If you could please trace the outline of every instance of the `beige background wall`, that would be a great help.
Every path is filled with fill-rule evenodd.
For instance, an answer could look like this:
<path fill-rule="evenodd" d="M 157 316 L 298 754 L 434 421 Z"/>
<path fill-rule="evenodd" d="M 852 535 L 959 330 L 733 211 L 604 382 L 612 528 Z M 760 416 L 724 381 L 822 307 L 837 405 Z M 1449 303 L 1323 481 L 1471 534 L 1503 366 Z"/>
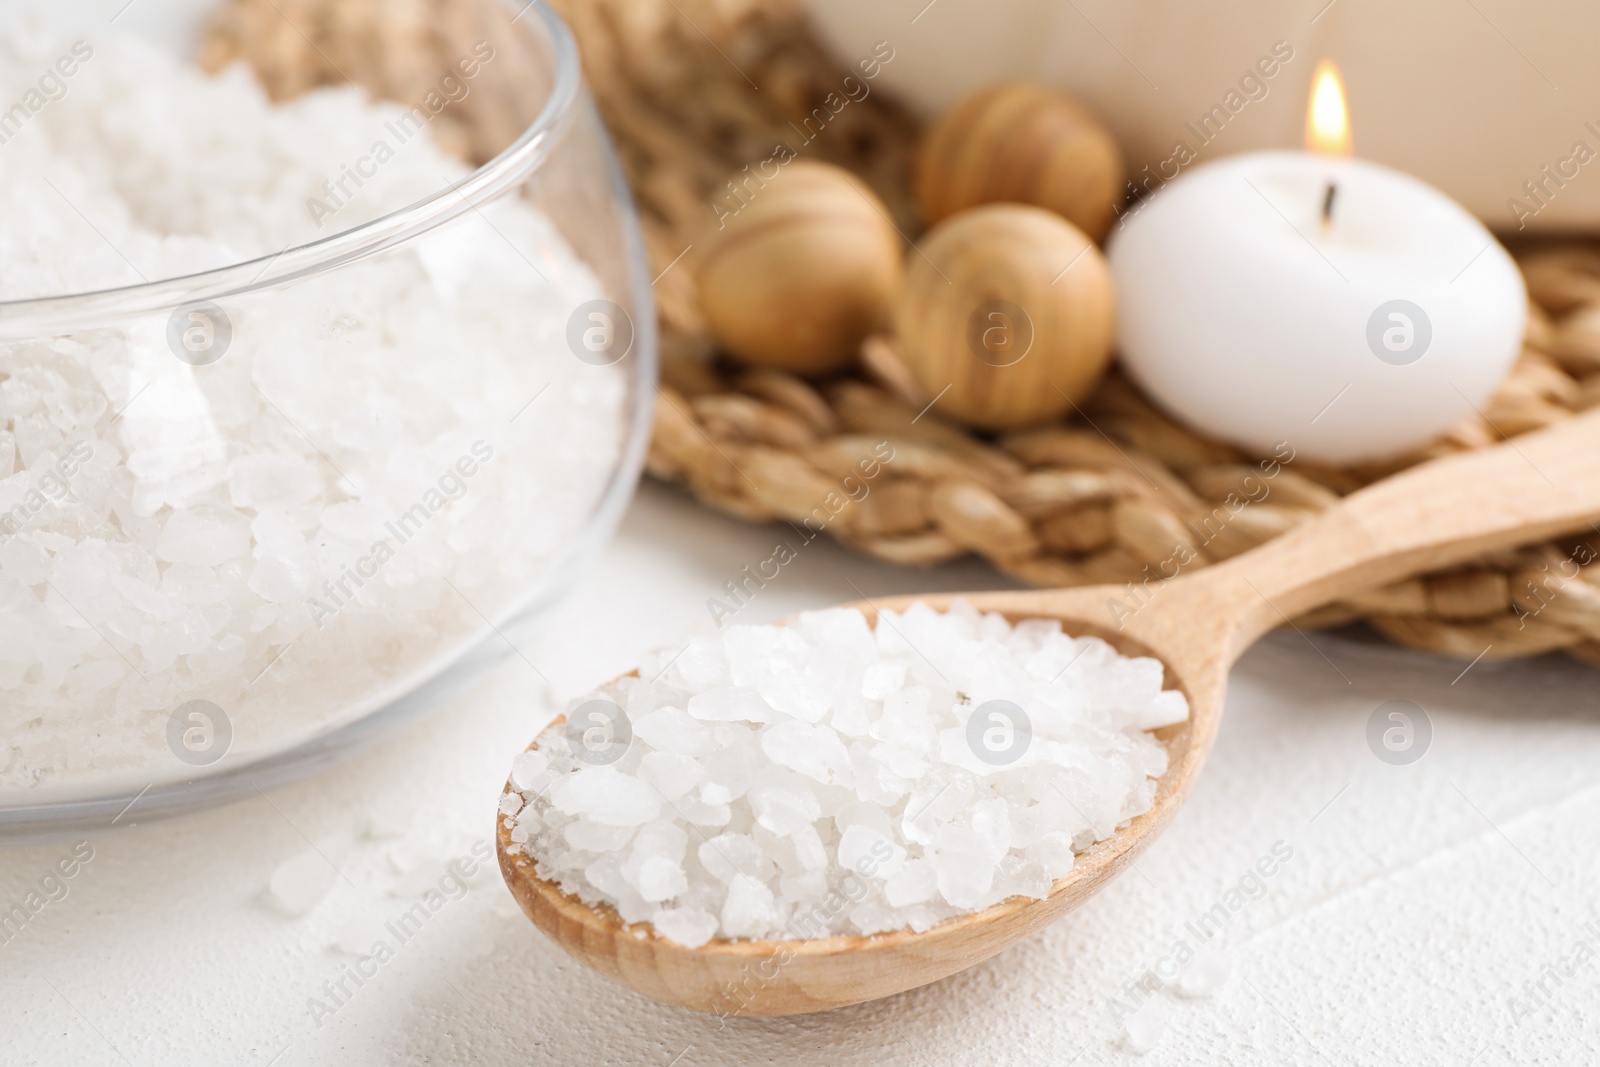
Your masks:
<path fill-rule="evenodd" d="M 1295 55 L 1267 85 L 1267 95 L 1242 107 L 1199 159 L 1250 149 L 1300 146 L 1309 82 L 1319 57 L 1338 61 L 1347 81 L 1357 154 L 1413 173 L 1455 196 L 1497 231 L 1517 231 L 1519 219 L 1506 202 L 1517 195 L 1538 214 L 1526 219 L 1528 229 L 1600 229 L 1600 160 L 1566 168 L 1573 176 L 1541 206 L 1524 193 L 1523 182 L 1542 178 L 1541 167 L 1570 156 L 1577 140 L 1600 154 L 1600 135 L 1584 126 L 1592 119 L 1600 131 L 1600 5 L 1588 0 L 1356 0 L 1220 0 L 1206 4 L 1128 0 L 937 0 L 809 0 L 825 36 L 843 58 L 866 54 L 880 38 L 897 49 L 881 82 L 927 109 L 937 109 L 979 84 L 1006 78 L 1044 78 L 1076 91 L 1097 108 L 1123 143 L 1134 171 L 1170 158 L 1176 140 L 1199 144 L 1185 126 L 1222 100 L 1249 68 L 1281 39 Z"/>

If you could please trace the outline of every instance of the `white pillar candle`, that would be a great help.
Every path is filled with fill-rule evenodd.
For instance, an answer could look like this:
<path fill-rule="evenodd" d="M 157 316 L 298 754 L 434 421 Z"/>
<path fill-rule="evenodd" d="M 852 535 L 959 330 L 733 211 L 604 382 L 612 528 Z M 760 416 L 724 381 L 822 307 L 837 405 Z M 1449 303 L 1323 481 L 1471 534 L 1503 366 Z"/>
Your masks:
<path fill-rule="evenodd" d="M 1194 168 L 1132 210 L 1112 237 L 1108 256 L 1118 288 L 1118 333 L 1123 366 L 1156 403 L 1193 428 L 1251 451 L 1264 454 L 1286 441 L 1305 459 L 1336 464 L 1378 460 L 1424 442 L 1482 408 L 1519 353 L 1527 313 L 1524 283 L 1511 257 L 1482 224 L 1442 193 L 1408 175 L 1366 161 L 1310 152 L 1272 151 L 1235 156 Z"/>

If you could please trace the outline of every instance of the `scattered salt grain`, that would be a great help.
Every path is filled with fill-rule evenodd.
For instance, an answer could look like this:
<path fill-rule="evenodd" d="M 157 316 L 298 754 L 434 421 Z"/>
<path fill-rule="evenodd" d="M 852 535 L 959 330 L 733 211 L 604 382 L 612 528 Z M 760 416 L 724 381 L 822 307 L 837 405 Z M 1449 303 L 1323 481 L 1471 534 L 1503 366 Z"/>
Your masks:
<path fill-rule="evenodd" d="M 689 948 L 697 948 L 714 937 L 718 928 L 718 918 L 700 909 L 684 908 L 670 909 L 661 909 L 653 913 L 650 920 L 653 927 L 664 936 Z"/>
<path fill-rule="evenodd" d="M 364 906 L 343 917 L 335 927 L 332 947 L 345 954 L 354 957 L 362 957 L 372 952 L 374 945 L 388 937 L 383 914 L 384 900 L 373 899 L 365 902 Z"/>
<path fill-rule="evenodd" d="M 1167 1003 L 1158 997 L 1151 997 L 1125 1018 L 1121 1044 L 1130 1052 L 1136 1055 L 1143 1055 L 1153 1050 L 1161 1040 L 1166 1028 Z"/>
<path fill-rule="evenodd" d="M 512 771 L 512 781 L 518 789 L 527 790 L 534 789 L 542 774 L 549 767 L 549 758 L 545 753 L 538 751 L 528 751 L 519 754 L 513 762 Z"/>
<path fill-rule="evenodd" d="M 1182 997 L 1195 999 L 1211 997 L 1225 984 L 1232 973 L 1232 959 L 1223 949 L 1205 949 L 1186 965 L 1177 979 L 1175 990 Z"/>
<path fill-rule="evenodd" d="M 838 609 L 801 615 L 792 626 L 737 626 L 652 655 L 638 676 L 620 679 L 578 701 L 608 700 L 631 720 L 632 743 L 588 751 L 559 724 L 542 733 L 536 750 L 517 757 L 499 815 L 539 873 L 587 902 L 611 904 L 629 922 L 649 922 L 660 935 L 693 947 L 713 938 L 795 938 L 922 929 L 1016 896 L 1040 898 L 1075 865 L 1075 855 L 1149 808 L 1168 759 L 1165 746 L 1147 731 L 1188 717 L 1182 694 L 1162 689 L 1163 671 L 1154 660 L 1125 658 L 1099 639 L 1069 637 L 1055 624 L 1032 620 L 1016 626 L 959 602 L 944 614 L 917 604 L 902 614 L 884 613 L 875 631 L 859 612 Z"/>
<path fill-rule="evenodd" d="M 329 861 L 313 848 L 297 854 L 275 867 L 269 877 L 266 898 L 271 905 L 286 915 L 296 917 L 308 914 L 331 890 L 338 876 L 338 872 Z"/>

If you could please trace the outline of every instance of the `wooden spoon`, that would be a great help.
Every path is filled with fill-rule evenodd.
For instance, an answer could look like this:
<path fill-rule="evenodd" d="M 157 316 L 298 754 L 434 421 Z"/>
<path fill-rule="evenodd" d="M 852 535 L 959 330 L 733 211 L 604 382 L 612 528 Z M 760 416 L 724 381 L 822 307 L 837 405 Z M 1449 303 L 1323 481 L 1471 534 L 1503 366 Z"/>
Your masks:
<path fill-rule="evenodd" d="M 1191 788 L 1217 732 L 1229 668 L 1265 631 L 1331 601 L 1426 570 L 1436 570 L 1496 550 L 1585 529 L 1600 513 L 1600 410 L 1492 448 L 1437 460 L 1369 486 L 1273 541 L 1223 563 L 1145 587 L 1146 605 L 1129 616 L 1125 586 L 963 594 L 977 608 L 1013 619 L 1056 618 L 1071 635 L 1098 635 L 1126 654 L 1157 656 L 1166 666 L 1166 686 L 1183 690 L 1191 708 L 1189 721 L 1157 732 L 1172 757 L 1150 810 L 1083 853 L 1043 900 L 1015 897 L 980 912 L 947 920 L 926 931 L 804 940 L 711 942 L 692 950 L 654 934 L 647 923 L 626 925 L 612 908 L 588 906 L 537 875 L 528 856 L 508 853 L 509 831 L 502 819 L 497 844 L 504 878 L 529 918 L 561 947 L 597 971 L 656 1000 L 723 1015 L 786 1015 L 818 1011 L 878 998 L 930 983 L 984 960 L 1076 907 L 1123 869 L 1169 823 Z M 854 605 L 873 619 L 881 609 L 901 610 L 919 599 L 942 611 L 956 596 L 898 597 Z"/>

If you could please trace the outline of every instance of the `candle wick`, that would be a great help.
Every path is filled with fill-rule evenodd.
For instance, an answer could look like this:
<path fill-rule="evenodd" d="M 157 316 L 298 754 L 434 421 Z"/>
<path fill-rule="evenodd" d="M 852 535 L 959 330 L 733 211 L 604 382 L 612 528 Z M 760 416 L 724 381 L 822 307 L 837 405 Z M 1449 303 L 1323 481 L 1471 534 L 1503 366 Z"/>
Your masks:
<path fill-rule="evenodd" d="M 1329 181 L 1326 186 L 1322 209 L 1322 217 L 1324 224 L 1331 222 L 1333 207 L 1337 190 L 1336 182 Z"/>

